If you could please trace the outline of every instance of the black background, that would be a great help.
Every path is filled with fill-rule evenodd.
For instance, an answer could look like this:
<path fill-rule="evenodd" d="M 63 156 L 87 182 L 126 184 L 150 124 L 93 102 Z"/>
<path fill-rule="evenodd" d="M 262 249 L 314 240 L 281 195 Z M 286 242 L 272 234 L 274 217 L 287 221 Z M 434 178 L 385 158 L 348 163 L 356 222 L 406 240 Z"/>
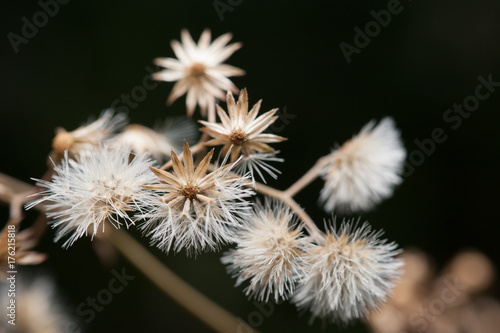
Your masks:
<path fill-rule="evenodd" d="M 474 93 L 480 75 L 500 82 L 500 2 L 491 0 L 401 1 L 402 9 L 348 64 L 339 46 L 342 41 L 353 45 L 354 29 L 374 20 L 369 11 L 386 9 L 389 1 L 233 1 L 221 20 L 212 1 L 94 1 L 73 0 L 59 7 L 59 12 L 16 52 L 6 36 L 11 32 L 20 35 L 24 16 L 30 21 L 41 8 L 35 1 L 10 1 L 1 5 L 2 38 L 0 58 L 1 171 L 27 181 L 43 174 L 55 127 L 61 126 L 71 131 L 143 82 L 154 57 L 174 57 L 169 42 L 180 38 L 181 28 L 188 28 L 196 40 L 204 28 L 210 28 L 214 37 L 230 31 L 243 45 L 226 63 L 245 69 L 247 74 L 232 81 L 239 87 L 248 87 L 251 105 L 263 98 L 263 112 L 278 106 L 293 117 L 279 134 L 288 137 L 288 141 L 278 145 L 286 162 L 280 167 L 282 175 L 270 184 L 283 190 L 310 168 L 316 159 L 328 153 L 335 143 L 343 143 L 370 120 L 392 115 L 401 131 L 405 146 L 415 162 L 418 158 L 416 140 L 429 139 L 434 128 L 442 128 L 447 138 L 407 177 L 391 199 L 385 201 L 374 211 L 360 216 L 404 247 L 417 246 L 430 254 L 440 268 L 459 250 L 472 247 L 480 250 L 498 263 L 500 259 L 498 206 L 500 179 L 499 138 L 500 87 L 454 130 L 443 118 L 445 111 Z M 120 331 L 125 332 L 202 332 L 208 329 L 156 289 L 128 262 L 120 259 L 116 266 L 138 277 L 88 324 L 82 324 L 86 332 Z M 52 243 L 53 231 L 49 230 L 38 250 L 49 253 L 50 259 L 39 268 L 25 270 L 25 275 L 48 274 L 54 278 L 67 311 L 74 315 L 77 306 L 106 286 L 111 276 L 111 268 L 100 265 L 88 239 L 81 239 L 67 251 Z M 195 259 L 182 255 L 166 255 L 152 249 L 158 257 L 199 290 L 239 317 L 258 319 L 256 306 L 243 295 L 242 288 L 233 288 L 234 281 L 226 274 L 217 254 L 204 254 Z M 132 122 L 152 126 L 156 120 L 185 113 L 184 96 L 167 108 L 164 103 L 173 84 L 161 83 L 128 113 Z M 308 315 L 300 317 L 291 304 L 276 305 L 272 314 L 261 322 L 258 330 L 290 332 L 321 331 L 320 323 L 308 326 Z M 318 180 L 296 197 L 320 226 L 330 216 L 322 211 L 316 201 L 323 183 Z M 329 324 L 324 331 L 364 332 L 363 324 L 344 328 Z M 7 219 L 7 207 L 2 207 L 3 222 Z"/>

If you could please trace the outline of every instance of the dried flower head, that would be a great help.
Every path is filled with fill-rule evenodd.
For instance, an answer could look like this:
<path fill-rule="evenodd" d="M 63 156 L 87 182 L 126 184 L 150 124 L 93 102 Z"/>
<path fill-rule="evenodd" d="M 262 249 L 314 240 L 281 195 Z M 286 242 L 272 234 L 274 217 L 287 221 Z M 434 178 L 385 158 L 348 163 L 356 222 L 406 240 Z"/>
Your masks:
<path fill-rule="evenodd" d="M 254 209 L 254 213 L 248 217 L 238 235 L 237 248 L 231 250 L 222 257 L 222 263 L 229 265 L 227 270 L 237 278 L 236 285 L 241 285 L 245 280 L 250 280 L 250 285 L 245 288 L 246 295 L 256 298 L 260 301 L 268 301 L 271 294 L 274 294 L 274 300 L 277 301 L 281 298 L 286 299 L 293 291 L 297 280 L 303 275 L 301 254 L 307 243 L 301 232 L 302 227 L 298 226 L 295 218 L 289 207 L 278 201 L 267 201 L 264 205 L 258 203 Z"/>
<path fill-rule="evenodd" d="M 252 162 L 252 169 L 269 165 L 260 163 L 270 155 L 261 155 L 264 154 L 274 153 L 274 149 L 267 144 L 286 140 L 286 138 L 272 134 L 263 133 L 267 128 L 275 122 L 278 117 L 274 115 L 278 109 L 273 109 L 258 117 L 257 117 L 261 104 L 262 100 L 258 101 L 249 112 L 248 109 L 248 97 L 246 89 L 243 89 L 236 104 L 232 93 L 228 90 L 226 100 L 229 115 L 217 104 L 217 112 L 222 123 L 215 123 L 204 121 L 200 121 L 205 127 L 200 129 L 214 138 L 205 144 L 209 146 L 223 145 L 222 154 L 225 155 L 231 147 L 231 161 L 235 162 L 242 153 L 248 164 Z M 261 154 L 254 158 L 251 155 Z M 266 168 L 262 169 L 266 172 Z"/>
<path fill-rule="evenodd" d="M 101 113 L 98 119 L 85 125 L 80 127 L 73 131 L 69 132 L 62 128 L 58 128 L 56 131 L 56 135 L 53 140 L 52 145 L 54 152 L 62 158 L 65 151 L 68 151 L 70 157 L 76 156 L 82 152 L 90 149 L 103 143 L 104 140 L 108 138 L 127 123 L 128 120 L 126 115 L 122 113 L 115 114 L 112 109 L 107 109 Z"/>
<path fill-rule="evenodd" d="M 7 324 L 7 318 L 0 328 L 0 332 L 5 333 L 43 333 L 66 332 L 78 332 L 78 327 L 77 320 L 74 316 L 68 309 L 66 302 L 62 301 L 62 297 L 57 292 L 55 282 L 51 277 L 45 276 L 35 276 L 35 278 L 32 273 L 27 275 L 20 274 L 16 277 L 15 302 L 16 317 L 12 321 L 15 325 Z M 7 309 L 11 304 L 9 304 L 10 297 L 0 297 L 0 306 Z M 6 296 L 9 292 L 9 284 L 0 283 L 0 293 Z"/>
<path fill-rule="evenodd" d="M 251 204 L 244 198 L 252 195 L 253 191 L 247 187 L 248 183 L 248 177 L 236 177 L 228 175 L 234 164 L 223 165 L 207 175 L 208 166 L 213 155 L 213 150 L 207 154 L 195 169 L 192 155 L 189 145 L 185 142 L 183 151 L 184 163 L 183 165 L 175 153 L 171 151 L 171 158 L 173 162 L 173 173 L 154 168 L 150 168 L 158 178 L 160 183 L 146 187 L 165 194 L 151 202 L 151 211 L 141 216 L 148 221 L 141 228 L 147 232 L 152 242 L 165 251 L 172 249 L 177 252 L 186 249 L 187 253 L 197 253 L 204 250 L 217 248 L 220 243 L 228 242 L 233 240 L 236 227 L 240 225 L 243 215 L 247 214 Z"/>
<path fill-rule="evenodd" d="M 36 265 L 41 263 L 46 260 L 47 256 L 46 254 L 40 253 L 32 250 L 37 245 L 36 242 L 29 238 L 30 228 L 24 229 L 23 231 L 19 232 L 20 219 L 10 219 L 0 232 L 0 278 L 5 278 L 8 270 L 9 258 L 12 254 L 10 245 L 15 246 L 15 257 L 17 265 Z M 12 236 L 8 236 L 14 234 L 15 236 L 15 244 L 9 243 L 9 241 Z"/>
<path fill-rule="evenodd" d="M 307 273 L 291 299 L 301 309 L 309 309 L 312 313 L 312 320 L 317 317 L 330 321 L 341 321 L 345 323 L 353 319 L 365 317 L 369 310 L 376 308 L 381 302 L 385 301 L 393 286 L 394 281 L 398 278 L 401 272 L 399 270 L 403 263 L 398 259 L 394 258 L 399 252 L 395 243 L 387 244 L 385 240 L 379 240 L 382 232 L 373 232 L 367 223 L 358 228 L 348 221 L 343 223 L 338 230 L 331 226 L 323 238 L 319 239 L 316 245 L 311 245 L 304 255 L 304 260 L 308 262 Z"/>
<path fill-rule="evenodd" d="M 324 178 L 326 182 L 321 192 L 320 197 L 326 211 L 330 212 L 336 209 L 342 211 L 348 211 L 369 210 L 376 204 L 392 195 L 394 187 L 402 182 L 401 175 L 404 160 L 406 156 L 406 151 L 402 143 L 399 132 L 395 127 L 394 121 L 390 118 L 383 118 L 376 127 L 375 122 L 371 121 L 363 127 L 360 133 L 345 143 L 338 149 L 332 152 L 328 157 L 329 162 L 323 171 Z"/>
<path fill-rule="evenodd" d="M 150 202 L 152 194 L 142 186 L 154 182 L 155 178 L 149 170 L 149 166 L 152 162 L 143 155 L 135 155 L 132 160 L 130 151 L 117 149 L 112 149 L 100 146 L 93 149 L 76 159 L 70 159 L 66 153 L 62 164 L 55 167 L 51 182 L 38 179 L 38 185 L 45 188 L 40 199 L 36 200 L 27 207 L 30 208 L 41 203 L 46 203 L 47 217 L 54 219 L 52 226 L 58 228 L 58 233 L 55 239 L 57 241 L 70 233 L 70 236 L 62 246 L 67 247 L 72 245 L 74 241 L 91 231 L 92 237 L 96 235 L 101 225 L 103 229 L 106 221 L 119 228 L 124 221 L 127 226 L 134 223 L 128 213 L 137 210 L 141 211 L 144 207 L 144 202 Z"/>
<path fill-rule="evenodd" d="M 178 59 L 170 58 L 155 58 L 155 64 L 167 68 L 154 74 L 153 79 L 170 82 L 177 81 L 166 102 L 170 104 L 187 92 L 186 103 L 188 116 L 192 116 L 197 105 L 199 105 L 202 116 L 206 118 L 207 108 L 209 112 L 209 119 L 215 119 L 215 98 L 223 99 L 225 91 L 230 90 L 237 93 L 238 89 L 227 77 L 244 75 L 244 70 L 222 63 L 243 45 L 239 43 L 227 44 L 233 36 L 228 33 L 217 38 L 211 43 L 211 33 L 207 28 L 202 34 L 197 45 L 187 30 L 182 30 L 181 35 L 182 44 L 175 40 L 170 43 Z"/>
<path fill-rule="evenodd" d="M 158 127 L 154 130 L 144 126 L 136 124 L 132 124 L 125 127 L 123 131 L 111 139 L 108 144 L 114 147 L 119 147 L 128 149 L 137 154 L 143 154 L 148 153 L 151 157 L 157 161 L 161 161 L 169 158 L 171 150 L 180 151 L 184 140 L 191 141 L 196 137 L 197 130 L 192 121 L 175 119 L 167 119 L 163 125 Z"/>

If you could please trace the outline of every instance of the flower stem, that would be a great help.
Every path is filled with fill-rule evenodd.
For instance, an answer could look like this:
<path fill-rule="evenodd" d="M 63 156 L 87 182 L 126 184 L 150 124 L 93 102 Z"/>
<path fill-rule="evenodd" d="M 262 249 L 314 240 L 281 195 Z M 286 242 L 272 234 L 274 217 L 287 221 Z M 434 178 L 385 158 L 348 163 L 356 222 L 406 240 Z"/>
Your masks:
<path fill-rule="evenodd" d="M 271 197 L 275 198 L 287 204 L 304 223 L 309 233 L 313 238 L 317 239 L 321 239 L 322 232 L 318 228 L 310 217 L 300 205 L 289 195 L 284 191 L 278 190 L 272 187 L 263 184 L 258 182 L 254 182 L 251 186 L 259 193 Z M 210 163 L 209 168 L 210 172 L 215 170 L 215 166 Z M 232 172 L 228 173 L 233 176 L 240 176 Z M 313 169 L 317 167 L 316 164 Z"/>
<path fill-rule="evenodd" d="M 22 215 L 23 206 L 26 202 L 30 200 L 28 197 L 35 193 L 36 187 L 30 184 L 21 181 L 0 172 L 0 201 L 4 202 L 9 203 L 10 207 L 10 219 L 16 220 L 20 220 Z"/>
<path fill-rule="evenodd" d="M 116 248 L 119 251 L 147 277 L 165 293 L 217 332 L 242 332 L 259 333 L 244 322 L 238 319 L 203 295 L 197 291 L 166 267 L 139 243 L 132 237 L 122 230 L 117 230 L 110 228 L 106 231 L 105 236 Z M 16 210 L 21 209 L 17 206 L 22 202 L 18 198 L 26 198 L 25 193 L 33 193 L 36 187 L 1 173 L 0 174 L 0 202 L 5 202 L 10 204 L 12 209 Z M 39 205 L 34 209 L 40 209 Z"/>
<path fill-rule="evenodd" d="M 238 319 L 196 290 L 170 270 L 132 237 L 122 230 L 111 229 L 107 237 L 111 242 L 120 252 L 158 287 L 166 294 L 198 318 L 217 332 L 257 332 L 241 320 Z"/>
<path fill-rule="evenodd" d="M 286 190 L 284 192 L 287 196 L 292 197 L 294 196 L 318 177 L 321 171 L 325 166 L 328 162 L 328 156 L 319 159 L 312 168 Z"/>
<path fill-rule="evenodd" d="M 273 197 L 287 204 L 304 223 L 309 233 L 313 238 L 317 239 L 321 239 L 321 235 L 322 233 L 311 218 L 299 204 L 290 196 L 284 191 L 281 191 L 260 183 L 255 182 L 254 187 L 256 191 L 260 193 L 268 196 Z"/>

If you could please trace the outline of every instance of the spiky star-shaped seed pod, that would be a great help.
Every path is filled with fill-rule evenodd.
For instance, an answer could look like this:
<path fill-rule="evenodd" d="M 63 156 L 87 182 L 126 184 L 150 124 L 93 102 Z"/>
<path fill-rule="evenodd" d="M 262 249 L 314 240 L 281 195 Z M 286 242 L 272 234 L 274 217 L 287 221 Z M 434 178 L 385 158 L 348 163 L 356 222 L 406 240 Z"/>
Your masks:
<path fill-rule="evenodd" d="M 167 104 L 171 104 L 178 98 L 187 92 L 186 103 L 188 117 L 193 116 L 197 104 L 199 106 L 203 117 L 207 117 L 207 109 L 209 115 L 208 119 L 215 119 L 215 98 L 223 99 L 225 91 L 239 91 L 228 77 L 244 75 L 244 70 L 222 63 L 243 45 L 239 43 L 227 44 L 232 38 L 231 34 L 227 33 L 217 38 L 211 43 L 211 34 L 207 28 L 202 34 L 197 45 L 187 30 L 181 30 L 181 42 L 172 40 L 171 45 L 178 59 L 170 58 L 155 58 L 156 65 L 167 68 L 152 75 L 154 79 L 168 82 L 177 81 L 168 97 Z"/>
<path fill-rule="evenodd" d="M 242 171 L 250 170 L 254 179 L 253 169 L 257 170 L 260 168 L 273 176 L 278 172 L 275 168 L 269 166 L 265 161 L 268 160 L 280 161 L 271 154 L 276 151 L 267 143 L 274 143 L 286 140 L 286 138 L 276 135 L 263 132 L 279 118 L 275 115 L 278 109 L 273 109 L 257 117 L 262 100 L 258 101 L 248 112 L 248 99 L 247 90 L 243 89 L 240 93 L 237 104 L 232 94 L 229 90 L 226 97 L 228 114 L 217 104 L 217 112 L 222 123 L 216 123 L 204 121 L 199 122 L 205 126 L 201 130 L 209 135 L 213 138 L 206 143 L 207 146 L 212 146 L 223 145 L 222 152 L 224 156 L 231 148 L 231 161 L 234 162 L 242 155 L 245 160 Z"/>
<path fill-rule="evenodd" d="M 162 195 L 151 203 L 151 211 L 138 217 L 146 219 L 146 223 L 141 227 L 158 247 L 168 252 L 172 249 L 177 252 L 184 249 L 189 253 L 195 254 L 207 249 L 215 249 L 222 243 L 234 241 L 235 229 L 241 224 L 243 215 L 248 214 L 250 203 L 245 199 L 255 193 L 247 187 L 249 181 L 247 177 L 237 177 L 228 175 L 234 164 L 223 165 L 207 175 L 208 166 L 213 155 L 213 150 L 206 155 L 195 169 L 193 159 L 189 145 L 185 142 L 183 151 L 184 165 L 172 150 L 173 173 L 154 168 L 150 168 L 158 178 L 160 183 L 146 187 L 158 192 Z"/>

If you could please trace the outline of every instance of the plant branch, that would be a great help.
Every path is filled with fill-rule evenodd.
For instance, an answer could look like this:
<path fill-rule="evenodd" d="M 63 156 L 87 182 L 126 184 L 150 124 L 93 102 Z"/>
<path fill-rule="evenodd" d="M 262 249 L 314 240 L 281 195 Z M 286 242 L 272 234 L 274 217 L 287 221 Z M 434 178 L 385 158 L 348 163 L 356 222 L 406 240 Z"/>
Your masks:
<path fill-rule="evenodd" d="M 243 321 L 238 319 L 193 288 L 165 266 L 148 251 L 138 242 L 124 231 L 108 228 L 105 236 L 114 246 L 152 282 L 175 301 L 185 308 L 217 332 L 239 332 L 241 331 L 253 333 L 259 333 L 250 327 Z M 7 175 L 0 173 L 0 201 L 4 202 L 9 204 L 11 208 L 22 209 L 22 205 L 26 200 L 26 193 L 33 194 L 36 187 Z M 35 209 L 41 210 L 40 206 L 36 206 Z M 45 223 L 47 219 L 42 218 L 42 219 Z"/>
<path fill-rule="evenodd" d="M 294 196 L 313 181 L 319 176 L 322 170 L 328 163 L 328 155 L 319 159 L 312 168 L 286 190 L 284 192 L 287 196 L 292 197 Z"/>
<path fill-rule="evenodd" d="M 22 216 L 23 205 L 28 201 L 28 196 L 35 193 L 36 187 L 32 185 L 19 180 L 4 174 L 0 172 L 0 201 L 4 202 L 9 203 L 10 209 L 10 219 L 13 220 L 20 221 Z"/>
<path fill-rule="evenodd" d="M 198 318 L 217 332 L 257 332 L 250 327 L 244 322 L 238 319 L 203 295 L 192 287 L 170 270 L 132 237 L 122 230 L 111 229 L 111 231 L 105 235 L 120 252 L 158 287 L 166 294 Z"/>
<path fill-rule="evenodd" d="M 266 185 L 256 182 L 255 183 L 255 190 L 260 193 L 268 196 L 273 197 L 287 204 L 296 214 L 304 223 L 309 233 L 313 238 L 317 239 L 321 239 L 321 232 L 318 228 L 314 222 L 301 206 L 290 196 L 284 191 L 278 190 Z"/>
<path fill-rule="evenodd" d="M 322 232 L 317 227 L 314 222 L 300 205 L 290 196 L 285 192 L 263 184 L 258 182 L 254 182 L 251 186 L 259 193 L 271 197 L 275 198 L 287 204 L 296 214 L 304 223 L 308 231 L 311 236 L 317 239 L 321 239 Z M 215 166 L 210 163 L 209 168 L 210 172 L 215 170 Z M 233 172 L 228 173 L 233 176 L 240 176 Z"/>

